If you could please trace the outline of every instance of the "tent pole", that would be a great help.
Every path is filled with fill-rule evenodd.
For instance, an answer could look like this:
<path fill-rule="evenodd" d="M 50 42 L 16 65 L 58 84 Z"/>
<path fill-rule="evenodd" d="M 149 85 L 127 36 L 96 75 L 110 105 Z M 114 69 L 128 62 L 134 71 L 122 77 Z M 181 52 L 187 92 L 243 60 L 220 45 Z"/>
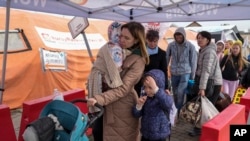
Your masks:
<path fill-rule="evenodd" d="M 6 3 L 6 16 L 5 33 L 4 48 L 3 59 L 2 72 L 2 76 L 0 95 L 0 104 L 2 104 L 3 98 L 4 85 L 5 81 L 5 77 L 6 67 L 7 59 L 8 43 L 9 28 L 10 14 L 10 6 L 11 0 L 7 0 Z"/>
<path fill-rule="evenodd" d="M 94 62 L 94 59 L 90 48 L 88 42 L 86 35 L 84 31 L 82 31 L 82 34 L 87 48 L 90 59 L 93 65 Z"/>

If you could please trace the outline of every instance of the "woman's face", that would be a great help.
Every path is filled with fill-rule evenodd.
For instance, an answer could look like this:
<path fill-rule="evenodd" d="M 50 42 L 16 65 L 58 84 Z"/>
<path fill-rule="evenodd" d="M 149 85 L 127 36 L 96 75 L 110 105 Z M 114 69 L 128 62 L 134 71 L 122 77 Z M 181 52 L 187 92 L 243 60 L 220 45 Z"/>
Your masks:
<path fill-rule="evenodd" d="M 120 41 L 119 39 L 120 46 L 124 49 L 132 47 L 136 42 L 135 38 L 131 35 L 130 31 L 126 28 L 123 28 L 120 35 Z"/>
<path fill-rule="evenodd" d="M 204 37 L 199 34 L 197 37 L 197 44 L 202 48 L 206 47 L 209 41 L 208 39 Z"/>
<path fill-rule="evenodd" d="M 238 56 L 240 52 L 240 46 L 238 45 L 233 45 L 231 49 L 232 53 L 234 56 Z"/>

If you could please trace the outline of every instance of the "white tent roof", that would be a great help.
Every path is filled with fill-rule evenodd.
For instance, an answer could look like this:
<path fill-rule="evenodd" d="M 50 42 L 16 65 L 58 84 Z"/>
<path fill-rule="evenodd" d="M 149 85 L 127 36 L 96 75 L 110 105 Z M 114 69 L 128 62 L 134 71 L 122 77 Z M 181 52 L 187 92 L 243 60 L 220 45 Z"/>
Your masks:
<path fill-rule="evenodd" d="M 80 1 L 74 0 L 31 0 L 27 1 L 17 0 L 11 0 L 10 8 L 13 8 L 52 13 L 75 16 L 78 16 L 92 18 L 104 19 L 120 21 L 130 21 L 132 20 L 142 22 L 182 22 L 201 21 L 236 20 L 245 20 L 250 19 L 250 0 L 84 0 Z M 6 1 L 2 0 L 4 1 L 0 1 L 0 6 L 6 7 Z"/>
<path fill-rule="evenodd" d="M 234 25 L 227 25 L 225 26 L 207 26 L 193 27 L 186 27 L 186 29 L 191 30 L 197 32 L 199 32 L 203 30 L 208 31 L 212 33 L 216 32 L 220 32 L 228 30 L 232 30 L 237 33 L 239 32 L 236 26 Z"/>

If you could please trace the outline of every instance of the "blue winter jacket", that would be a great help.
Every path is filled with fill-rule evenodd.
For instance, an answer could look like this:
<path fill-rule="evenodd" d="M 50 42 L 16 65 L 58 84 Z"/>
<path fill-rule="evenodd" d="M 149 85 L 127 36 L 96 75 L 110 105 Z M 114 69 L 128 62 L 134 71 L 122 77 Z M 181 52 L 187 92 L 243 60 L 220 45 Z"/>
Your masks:
<path fill-rule="evenodd" d="M 170 129 L 169 122 L 170 122 L 166 115 L 164 111 L 165 111 L 169 112 L 172 107 L 173 102 L 173 98 L 170 95 L 166 94 L 164 86 L 165 86 L 165 79 L 164 74 L 161 70 L 157 69 L 153 69 L 146 73 L 145 75 L 149 75 L 154 78 L 159 89 L 155 95 L 154 97 L 148 97 L 142 109 L 137 111 L 136 106 L 136 104 L 133 108 L 133 115 L 136 117 L 141 117 L 141 130 L 142 136 L 146 138 L 147 139 L 154 140 L 163 139 L 167 138 L 170 134 Z"/>

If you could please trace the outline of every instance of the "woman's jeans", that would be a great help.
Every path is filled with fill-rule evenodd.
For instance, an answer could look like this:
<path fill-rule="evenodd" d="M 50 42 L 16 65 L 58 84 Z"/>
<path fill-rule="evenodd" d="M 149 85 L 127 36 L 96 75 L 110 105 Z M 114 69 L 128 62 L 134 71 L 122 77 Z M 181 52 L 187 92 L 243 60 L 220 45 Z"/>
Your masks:
<path fill-rule="evenodd" d="M 182 75 L 171 75 L 171 79 L 172 87 L 174 98 L 175 105 L 178 110 L 178 112 L 180 111 L 181 107 L 182 107 L 184 102 L 184 98 L 188 84 L 188 80 L 190 79 L 190 74 L 184 74 Z"/>

